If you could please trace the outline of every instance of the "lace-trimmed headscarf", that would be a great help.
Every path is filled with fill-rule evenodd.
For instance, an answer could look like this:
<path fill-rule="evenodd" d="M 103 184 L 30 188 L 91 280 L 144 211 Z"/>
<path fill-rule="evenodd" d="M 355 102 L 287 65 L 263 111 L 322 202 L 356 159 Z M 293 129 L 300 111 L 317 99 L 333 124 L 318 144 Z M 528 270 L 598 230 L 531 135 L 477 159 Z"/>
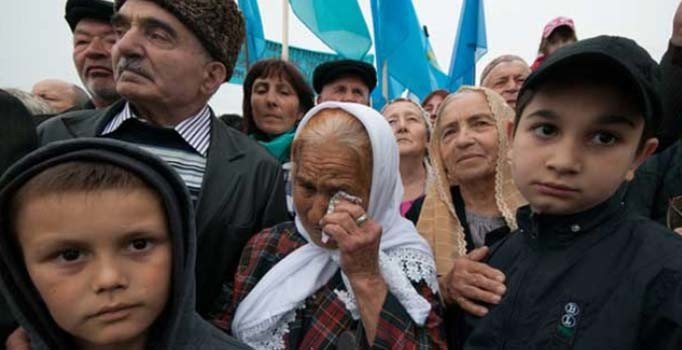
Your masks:
<path fill-rule="evenodd" d="M 403 187 L 399 179 L 397 143 L 387 122 L 378 112 L 366 106 L 354 103 L 324 102 L 308 112 L 299 125 L 294 143 L 299 140 L 309 121 L 322 111 L 328 109 L 341 109 L 362 123 L 369 137 L 372 156 L 372 178 L 367 215 L 382 226 L 379 259 L 380 270 L 389 290 L 398 300 L 416 324 L 423 327 L 431 308 L 429 302 L 417 292 L 411 283 L 423 281 L 437 294 L 438 288 L 434 261 L 427 242 L 415 232 L 414 225 L 399 214 L 399 204 L 403 194 Z M 327 283 L 340 268 L 340 255 L 338 250 L 325 249 L 311 242 L 310 236 L 297 215 L 295 222 L 297 230 L 309 243 L 293 251 L 271 268 L 238 306 L 231 326 L 233 335 L 256 349 L 281 349 L 285 347 L 283 337 L 288 331 L 288 324 L 295 319 L 297 309 L 305 306 L 305 299 L 311 296 Z M 359 319 L 360 315 L 349 281 L 342 272 L 342 277 L 348 292 L 338 295 L 354 319 Z"/>
<path fill-rule="evenodd" d="M 440 124 L 445 107 L 455 99 L 457 94 L 467 91 L 471 91 L 483 94 L 488 104 L 497 127 L 499 144 L 495 180 L 495 195 L 497 207 L 507 226 L 512 230 L 517 228 L 515 215 L 517 208 L 525 204 L 525 200 L 513 182 L 508 154 L 510 145 L 507 139 L 506 128 L 507 121 L 513 121 L 514 112 L 505 102 L 502 97 L 490 89 L 478 87 L 462 87 L 454 94 L 449 95 L 443 102 L 434 123 L 434 128 L 429 146 L 433 170 L 435 174 L 433 185 L 428 188 L 417 225 L 417 230 L 427 241 L 433 250 L 439 275 L 443 275 L 450 271 L 454 258 L 466 254 L 466 241 L 464 229 L 456 214 L 450 189 L 451 185 L 448 178 L 441 151 L 440 142 L 442 131 Z"/>

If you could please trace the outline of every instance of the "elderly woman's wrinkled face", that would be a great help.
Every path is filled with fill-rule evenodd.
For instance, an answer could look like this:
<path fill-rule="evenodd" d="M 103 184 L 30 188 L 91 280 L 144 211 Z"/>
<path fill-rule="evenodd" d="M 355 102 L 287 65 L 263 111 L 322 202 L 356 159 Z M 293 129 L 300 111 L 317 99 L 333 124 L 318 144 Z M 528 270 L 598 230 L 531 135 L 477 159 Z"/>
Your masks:
<path fill-rule="evenodd" d="M 384 110 L 384 115 L 392 129 L 399 147 L 400 156 L 413 155 L 423 157 L 426 152 L 426 148 L 428 136 L 428 132 L 422 112 L 422 110 L 412 103 L 407 101 L 399 101 L 391 104 Z"/>
<path fill-rule="evenodd" d="M 499 142 L 497 126 L 486 99 L 482 93 L 470 91 L 466 91 L 461 93 L 446 105 L 442 112 L 438 127 L 441 131 L 439 135 L 440 151 L 451 184 L 469 182 L 494 177 L 498 156 L 498 150 Z"/>
<path fill-rule="evenodd" d="M 329 201 L 338 191 L 342 191 L 362 199 L 362 205 L 366 210 L 369 199 L 371 175 L 363 165 L 369 161 L 368 156 L 359 157 L 352 151 L 332 140 L 328 143 L 304 145 L 301 149 L 294 168 L 293 189 L 293 196 L 297 214 L 303 225 L 310 235 L 313 242 L 317 245 L 335 250 L 336 245 L 332 240 L 326 243 L 321 243 L 321 232 L 320 221 L 326 213 Z"/>
<path fill-rule="evenodd" d="M 251 92 L 251 103 L 253 114 L 253 121 L 257 128 L 262 132 L 269 135 L 279 135 L 293 128 L 297 121 L 302 118 L 302 113 L 300 109 L 298 96 L 295 90 L 287 80 L 275 75 L 258 78 L 254 81 Z"/>

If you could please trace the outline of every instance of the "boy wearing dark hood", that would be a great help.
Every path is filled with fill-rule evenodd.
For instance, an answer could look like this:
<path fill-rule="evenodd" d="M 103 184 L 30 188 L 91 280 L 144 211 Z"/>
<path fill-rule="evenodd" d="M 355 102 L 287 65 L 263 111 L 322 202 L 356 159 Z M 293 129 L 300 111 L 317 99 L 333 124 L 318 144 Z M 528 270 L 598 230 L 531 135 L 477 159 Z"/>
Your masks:
<path fill-rule="evenodd" d="M 653 136 L 662 109 L 657 87 L 657 66 L 645 50 L 629 39 L 601 36 L 561 48 L 527 79 L 520 93 L 515 123 L 509 126 L 508 134 L 512 142 L 512 170 L 515 183 L 530 205 L 517 211 L 519 230 L 491 249 L 488 263 L 505 274 L 507 291 L 498 303 L 483 318 L 467 317 L 470 331 L 464 349 L 682 349 L 682 239 L 665 228 L 647 219 L 630 214 L 624 207 L 619 189 L 624 182 L 632 180 L 634 171 L 656 149 L 657 141 Z"/>
<path fill-rule="evenodd" d="M 117 141 L 98 139 L 81 139 L 49 145 L 29 155 L 10 168 L 0 181 L 0 287 L 13 313 L 30 337 L 32 349 L 237 349 L 246 347 L 200 318 L 194 310 L 194 269 L 196 242 L 192 205 L 183 182 L 163 161 L 135 147 Z"/>

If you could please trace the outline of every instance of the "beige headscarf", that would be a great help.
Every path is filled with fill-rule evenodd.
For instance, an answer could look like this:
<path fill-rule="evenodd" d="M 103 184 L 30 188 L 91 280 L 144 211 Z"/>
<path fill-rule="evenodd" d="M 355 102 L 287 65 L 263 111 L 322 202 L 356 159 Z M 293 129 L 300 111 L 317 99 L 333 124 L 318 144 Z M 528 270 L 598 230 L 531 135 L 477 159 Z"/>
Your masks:
<path fill-rule="evenodd" d="M 507 122 L 513 120 L 514 112 L 505 102 L 501 96 L 486 87 L 461 87 L 455 94 L 449 95 L 443 102 L 438 111 L 429 147 L 435 179 L 427 189 L 417 226 L 417 230 L 427 241 L 433 250 L 436 261 L 438 275 L 445 275 L 450 271 L 454 258 L 466 254 L 466 242 L 464 230 L 456 214 L 451 196 L 450 185 L 446 172 L 440 147 L 440 141 L 442 129 L 439 124 L 446 105 L 450 103 L 457 94 L 466 91 L 472 91 L 484 94 L 492 114 L 496 121 L 499 140 L 495 182 L 495 196 L 499 212 L 511 230 L 515 230 L 517 226 L 515 215 L 517 208 L 527 203 L 513 182 L 508 154 L 510 147 L 507 137 L 506 128 Z"/>

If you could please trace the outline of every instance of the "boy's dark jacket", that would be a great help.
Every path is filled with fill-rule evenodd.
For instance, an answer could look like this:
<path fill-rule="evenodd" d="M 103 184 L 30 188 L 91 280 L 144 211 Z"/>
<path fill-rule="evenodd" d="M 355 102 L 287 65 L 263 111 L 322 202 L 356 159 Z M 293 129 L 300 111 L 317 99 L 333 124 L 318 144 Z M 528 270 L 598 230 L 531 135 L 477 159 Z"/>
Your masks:
<path fill-rule="evenodd" d="M 619 349 L 682 349 L 682 238 L 656 223 L 625 211 L 621 200 L 622 196 L 619 192 L 607 201 L 585 212 L 570 216 L 553 216 L 533 215 L 528 207 L 521 208 L 518 213 L 519 230 L 508 236 L 492 249 L 488 264 L 505 272 L 507 291 L 499 305 L 491 306 L 489 314 L 481 319 L 466 315 L 469 334 L 464 349 Z"/>
<path fill-rule="evenodd" d="M 9 235 L 8 201 L 12 194 L 30 178 L 48 167 L 71 160 L 90 160 L 106 162 L 122 167 L 138 175 L 161 195 L 168 220 L 169 234 L 171 238 L 173 255 L 172 288 L 166 309 L 151 328 L 147 340 L 147 349 L 242 349 L 249 348 L 220 331 L 199 316 L 195 310 L 195 288 L 194 277 L 196 252 L 196 235 L 193 210 L 188 193 L 180 177 L 160 159 L 135 147 L 118 141 L 102 139 L 83 139 L 52 144 L 32 153 L 13 166 L 0 180 L 0 288 L 4 297 L 18 322 L 29 334 L 33 349 L 75 349 L 70 337 L 55 324 L 31 281 L 20 253 Z"/>
<path fill-rule="evenodd" d="M 197 281 L 197 310 L 203 315 L 207 314 L 221 290 L 223 283 L 232 281 L 242 250 L 249 238 L 262 229 L 290 220 L 287 211 L 281 166 L 263 148 L 243 134 L 227 126 L 212 115 L 211 126 L 211 137 L 204 179 L 196 210 L 198 240 Z M 105 109 L 69 113 L 51 119 L 39 126 L 38 133 L 42 145 L 55 141 L 76 138 L 97 136 L 111 119 L 123 109 L 126 100 L 122 100 Z"/>

